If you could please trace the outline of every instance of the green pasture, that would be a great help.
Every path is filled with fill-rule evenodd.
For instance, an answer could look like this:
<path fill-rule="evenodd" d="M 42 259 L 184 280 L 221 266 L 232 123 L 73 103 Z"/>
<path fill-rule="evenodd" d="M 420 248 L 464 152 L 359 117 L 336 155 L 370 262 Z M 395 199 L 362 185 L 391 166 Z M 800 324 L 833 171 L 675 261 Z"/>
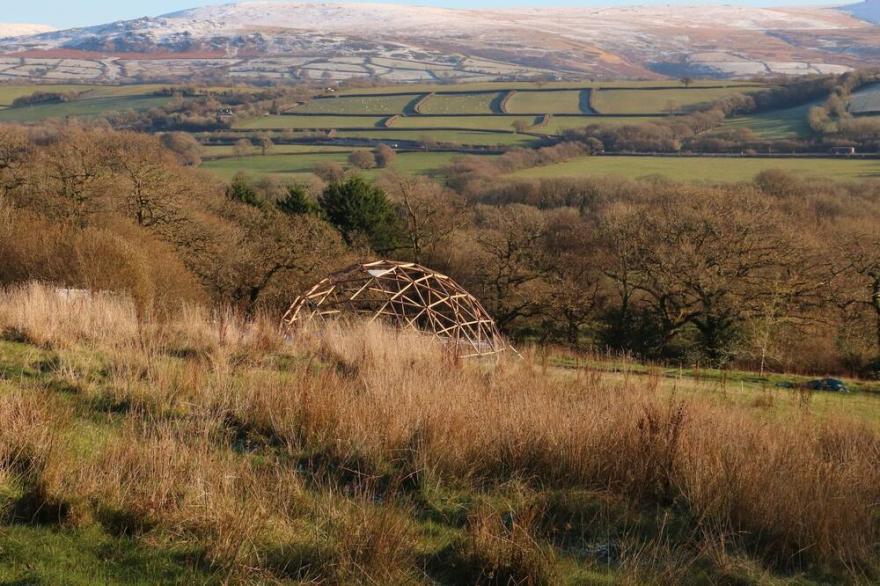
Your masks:
<path fill-rule="evenodd" d="M 49 104 L 9 108 L 0 111 L 0 122 L 34 122 L 46 119 L 73 117 L 96 117 L 115 112 L 120 112 L 130 110 L 147 110 L 167 104 L 171 98 L 162 96 L 148 95 L 130 95 L 128 96 L 104 96 L 91 98 L 86 97 L 65 103 Z"/>
<path fill-rule="evenodd" d="M 518 120 L 532 127 L 539 121 L 537 116 L 497 116 L 487 115 L 485 116 L 463 116 L 459 117 L 451 116 L 416 116 L 402 117 L 395 120 L 392 127 L 396 129 L 411 129 L 416 128 L 435 129 L 450 128 L 473 129 L 477 130 L 482 129 L 489 130 L 514 132 L 514 122 Z"/>
<path fill-rule="evenodd" d="M 537 178 L 611 176 L 634 178 L 649 176 L 663 176 L 680 181 L 731 182 L 750 180 L 760 172 L 770 169 L 781 169 L 802 177 L 828 178 L 841 181 L 880 178 L 880 160 L 822 159 L 773 159 L 726 157 L 659 157 L 597 156 L 577 158 L 566 162 L 518 171 L 510 176 L 518 178 Z"/>
<path fill-rule="evenodd" d="M 236 128 L 265 130 L 270 129 L 323 129 L 346 128 L 382 128 L 386 116 L 314 116 L 278 115 L 268 115 L 241 122 Z"/>
<path fill-rule="evenodd" d="M 279 145 L 277 144 L 272 147 L 270 151 L 272 155 L 291 154 L 305 154 L 351 152 L 351 147 L 320 145 L 298 144 L 289 145 L 283 144 Z M 234 145 L 210 145 L 202 147 L 202 154 L 203 158 L 213 158 L 230 157 L 234 156 Z"/>
<path fill-rule="evenodd" d="M 732 95 L 748 91 L 741 88 L 734 87 L 704 88 L 700 87 L 688 89 L 680 88 L 665 90 L 593 90 L 592 106 L 600 114 L 655 114 L 681 112 L 700 104 L 707 103 Z"/>
<path fill-rule="evenodd" d="M 537 128 L 529 129 L 529 132 L 536 132 L 544 134 L 559 134 L 566 130 L 581 128 L 591 125 L 606 126 L 617 126 L 631 124 L 641 124 L 647 122 L 657 121 L 659 117 L 643 116 L 636 117 L 626 116 L 591 116 L 553 116 L 546 126 Z"/>
<path fill-rule="evenodd" d="M 487 146 L 529 146 L 537 141 L 536 137 L 525 134 L 514 134 L 510 132 L 498 132 L 475 130 L 453 130 L 433 129 L 425 131 L 410 130 L 377 129 L 373 130 L 366 129 L 362 130 L 338 131 L 335 136 L 342 138 L 352 137 L 369 139 L 394 140 L 430 141 L 460 145 Z"/>
<path fill-rule="evenodd" d="M 466 93 L 454 95 L 431 95 L 423 102 L 420 108 L 420 113 L 428 115 L 433 114 L 491 114 L 497 112 L 493 107 L 493 102 L 497 104 L 503 97 L 503 92 L 495 93 Z"/>
<path fill-rule="evenodd" d="M 235 127 L 242 129 L 262 130 L 349 129 L 348 133 L 361 129 L 404 130 L 421 130 L 417 137 L 429 136 L 439 141 L 444 140 L 436 136 L 436 130 L 483 130 L 498 133 L 514 133 L 514 123 L 520 121 L 527 125 L 526 132 L 538 134 L 557 134 L 567 129 L 583 127 L 592 124 L 608 125 L 635 124 L 653 120 L 657 117 L 636 117 L 554 116 L 545 126 L 539 126 L 540 116 L 493 115 L 488 114 L 484 116 L 432 116 L 428 115 L 402 116 L 394 120 L 390 128 L 386 129 L 383 124 L 388 117 L 376 116 L 303 116 L 289 115 L 265 116 L 244 121 Z M 494 142 L 482 144 L 509 144 L 512 142 Z M 517 143 L 532 140 L 530 139 L 512 141 Z"/>
<path fill-rule="evenodd" d="M 273 154 L 263 156 L 233 157 L 207 161 L 200 167 L 228 181 L 238 172 L 244 172 L 254 176 L 272 176 L 293 179 L 306 179 L 316 166 L 322 163 L 333 162 L 348 167 L 348 153 L 314 153 L 293 155 Z M 436 175 L 444 167 L 450 164 L 452 159 L 461 155 L 457 153 L 441 152 L 405 152 L 398 154 L 392 167 L 399 172 L 409 174 Z M 385 169 L 372 169 L 362 173 L 370 178 L 382 173 Z"/>
<path fill-rule="evenodd" d="M 90 91 L 98 86 L 93 86 L 72 84 L 56 85 L 32 85 L 0 85 L 0 108 L 5 108 L 10 106 L 15 99 L 31 95 L 37 92 L 61 93 L 76 92 L 81 92 Z"/>
<path fill-rule="evenodd" d="M 805 137 L 813 134 L 808 122 L 809 110 L 821 102 L 814 102 L 803 105 L 732 118 L 725 121 L 723 128 L 748 128 L 764 139 L 781 139 Z"/>
<path fill-rule="evenodd" d="M 589 91 L 579 90 L 567 90 L 563 91 L 529 91 L 515 93 L 507 103 L 507 111 L 511 114 L 532 114 L 555 113 L 583 114 L 589 113 Z"/>
<path fill-rule="evenodd" d="M 403 113 L 409 104 L 417 100 L 421 97 L 420 93 L 411 95 L 389 96 L 342 96 L 331 98 L 314 99 L 291 109 L 290 113 L 341 114 L 386 115 Z"/>
<path fill-rule="evenodd" d="M 854 93 L 851 98 L 849 104 L 849 110 L 855 114 L 869 114 L 880 113 L 880 83 L 875 83 L 861 89 Z"/>

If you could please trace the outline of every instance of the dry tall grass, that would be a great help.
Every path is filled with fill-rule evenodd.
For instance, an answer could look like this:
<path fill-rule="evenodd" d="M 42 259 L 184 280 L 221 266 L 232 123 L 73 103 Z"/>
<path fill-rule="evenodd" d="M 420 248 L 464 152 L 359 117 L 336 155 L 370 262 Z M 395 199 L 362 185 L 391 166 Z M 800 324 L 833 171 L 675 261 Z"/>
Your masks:
<path fill-rule="evenodd" d="M 547 494 L 594 494 L 637 510 L 677 515 L 675 539 L 654 528 L 649 542 L 633 545 L 632 535 L 617 535 L 605 541 L 622 574 L 660 582 L 687 574 L 698 559 L 721 568 L 731 556 L 751 555 L 772 571 L 818 568 L 856 581 L 876 577 L 880 488 L 880 435 L 849 420 L 818 421 L 804 409 L 785 422 L 758 417 L 753 408 L 724 405 L 707 398 L 674 396 L 649 379 L 624 380 L 548 371 L 533 360 L 511 358 L 497 363 L 461 362 L 420 336 L 360 323 L 280 340 L 270 319 L 245 324 L 235 316 L 188 308 L 174 321 L 145 325 L 125 298 L 101 295 L 72 299 L 37 284 L 5 292 L 0 299 L 0 327 L 8 337 L 55 354 L 47 378 L 19 382 L 27 391 L 0 391 L 0 485 L 11 478 L 68 524 L 101 523 L 109 532 L 199 546 L 204 561 L 222 575 L 249 579 L 390 583 L 420 582 L 438 563 L 470 583 L 550 584 L 558 579 L 553 545 L 558 542 Z M 440 511 L 453 533 L 445 553 L 426 553 L 421 522 L 436 492 L 467 495 L 462 514 Z M 101 412 L 114 423 L 84 445 L 70 439 L 81 432 L 84 407 Z M 524 496 L 511 512 L 490 508 L 479 497 L 513 486 Z M 58 378 L 75 391 L 77 408 L 51 389 Z M 595 519 L 581 511 L 567 518 Z M 581 533 L 590 533 L 590 522 L 582 521 Z"/>

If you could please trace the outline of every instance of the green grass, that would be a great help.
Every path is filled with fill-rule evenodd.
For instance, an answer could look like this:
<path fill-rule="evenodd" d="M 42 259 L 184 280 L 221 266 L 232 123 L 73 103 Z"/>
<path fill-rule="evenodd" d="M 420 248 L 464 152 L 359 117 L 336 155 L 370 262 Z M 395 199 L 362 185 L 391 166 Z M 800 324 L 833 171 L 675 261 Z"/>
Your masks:
<path fill-rule="evenodd" d="M 706 89 L 702 88 L 688 89 L 680 88 L 667 90 L 601 90 L 593 92 L 592 104 L 595 110 L 602 114 L 655 114 L 684 111 L 697 105 L 714 101 L 727 96 L 744 92 L 739 88 L 722 88 Z"/>
<path fill-rule="evenodd" d="M 12 102 L 17 98 L 31 95 L 37 92 L 55 92 L 60 93 L 89 91 L 98 86 L 93 86 L 72 84 L 50 85 L 33 85 L 0 85 L 0 108 L 11 106 Z"/>
<path fill-rule="evenodd" d="M 559 134 L 565 130 L 585 127 L 589 125 L 608 126 L 616 126 L 632 124 L 640 124 L 660 120 L 660 118 L 647 116 L 641 117 L 594 116 L 554 116 L 545 127 L 532 129 L 530 131 L 538 132 L 546 134 Z"/>
<path fill-rule="evenodd" d="M 220 566 L 209 572 L 206 556 L 200 556 L 200 534 L 191 527 L 164 527 L 133 537 L 112 535 L 89 513 L 66 524 L 0 523 L 0 584 L 19 585 L 163 584 L 288 583 L 316 583 L 320 580 L 294 582 L 295 571 L 313 563 L 316 570 L 328 573 L 336 559 L 330 553 L 342 540 L 332 532 L 332 515 L 352 504 L 345 495 L 350 485 L 338 487 L 332 475 L 329 481 L 318 477 L 302 481 L 302 493 L 292 502 L 285 501 L 297 526 L 279 525 L 278 533 L 261 533 L 261 539 L 245 542 L 263 559 L 276 558 L 285 565 L 266 564 L 278 573 L 257 574 L 250 580 L 227 574 Z M 587 553 L 586 546 L 619 544 L 624 536 L 663 540 L 673 546 L 692 540 L 694 523 L 681 503 L 636 506 L 610 489 L 574 484 L 539 486 L 515 477 L 475 489 L 444 480 L 421 482 L 410 488 L 376 498 L 376 506 L 387 506 L 391 520 L 407 515 L 412 527 L 403 546 L 414 551 L 413 567 L 426 584 L 478 583 L 473 562 L 456 553 L 456 543 L 465 538 L 468 515 L 483 508 L 497 511 L 506 526 L 525 505 L 535 502 L 545 526 L 534 531 L 537 544 L 555 547 L 553 584 L 590 585 L 622 583 L 627 575 L 615 560 L 605 561 Z M 552 356 L 550 369 L 541 375 L 538 364 L 530 364 L 531 376 L 574 376 L 576 366 L 602 371 L 610 393 L 616 391 L 615 380 L 627 376 L 662 376 L 660 391 L 672 401 L 688 395 L 703 395 L 720 404 L 752 408 L 741 413 L 744 423 L 753 417 L 780 422 L 805 413 L 797 391 L 762 387 L 781 381 L 797 381 L 804 378 L 773 374 L 758 382 L 755 373 L 666 369 L 610 360 L 575 361 Z M 117 383 L 107 375 L 101 351 L 77 345 L 52 351 L 28 343 L 0 341 L 0 393 L 53 387 L 55 370 L 35 367 L 34 361 L 56 356 L 78 380 L 109 387 Z M 729 567 L 714 568 L 699 564 L 681 580 L 687 584 L 744 583 L 807 585 L 840 581 L 835 576 L 771 574 L 755 565 L 744 566 L 735 558 Z M 849 394 L 813 393 L 808 410 L 820 420 L 850 415 L 875 428 L 880 422 L 880 395 L 865 392 Z M 113 414 L 96 408 L 86 394 L 57 391 L 46 394 L 46 400 L 76 406 L 73 417 L 85 417 L 88 412 L 107 435 L 127 425 L 158 426 L 166 422 L 132 412 Z M 279 448 L 256 442 L 239 456 L 261 469 L 307 462 L 295 444 Z M 103 455 L 100 445 L 76 454 L 63 441 L 58 446 L 73 463 L 89 469 L 90 458 Z M 239 366 L 229 375 L 237 381 L 271 368 L 275 361 L 266 359 L 258 367 Z M 0 478 L 0 507 L 21 497 Z M 183 406 L 170 422 L 186 430 L 184 417 L 192 417 Z M 211 447 L 220 458 L 229 447 L 223 435 Z M 193 368 L 201 368 L 178 357 L 166 359 Z M 90 503 L 77 502 L 76 511 L 90 511 Z M 378 582 L 364 579 L 364 583 L 422 583 L 414 581 Z M 206 480 L 205 496 L 215 488 Z M 275 451 L 282 452 L 290 459 L 276 458 Z M 657 567 L 665 561 L 661 549 Z M 331 460 L 327 468 L 343 465 Z M 289 384 L 305 384 L 294 377 Z M 336 583 L 330 576 L 320 583 Z M 755 404 L 758 398 L 771 403 Z"/>
<path fill-rule="evenodd" d="M 271 155 L 292 154 L 338 153 L 342 152 L 346 153 L 351 151 L 351 147 L 319 145 L 294 144 L 292 145 L 276 145 L 270 150 Z M 208 146 L 202 147 L 202 152 L 203 158 L 208 158 L 231 157 L 234 155 L 234 146 L 230 145 L 225 145 L 213 146 Z"/>
<path fill-rule="evenodd" d="M 819 104 L 819 101 L 790 108 L 781 109 L 729 119 L 724 123 L 723 128 L 748 128 L 764 139 L 783 139 L 805 137 L 811 136 L 812 131 L 808 123 L 808 115 L 811 108 Z"/>
<path fill-rule="evenodd" d="M 248 120 L 235 127 L 245 129 L 324 129 L 347 128 L 381 128 L 386 116 L 355 116 L 351 117 L 319 116 L 271 115 Z"/>
<path fill-rule="evenodd" d="M 253 156 L 241 158 L 232 157 L 203 162 L 202 168 L 226 180 L 231 179 L 237 172 L 244 172 L 256 176 L 272 176 L 293 179 L 304 179 L 310 176 L 312 170 L 320 163 L 333 162 L 347 166 L 348 153 L 323 153 L 319 154 Z M 403 173 L 411 174 L 434 175 L 460 154 L 445 152 L 405 152 L 398 154 L 392 167 Z M 383 169 L 374 169 L 364 172 L 366 176 L 373 177 L 381 173 Z"/>
<path fill-rule="evenodd" d="M 290 112 L 299 113 L 344 114 L 360 114 L 364 115 L 389 114 L 402 114 L 408 105 L 419 98 L 420 94 L 398 96 L 354 97 L 342 97 L 323 99 L 316 99 L 293 108 Z"/>
<path fill-rule="evenodd" d="M 0 584 L 62 584 L 71 586 L 101 584 L 129 584 L 133 585 L 170 584 L 184 584 L 220 582 L 217 578 L 200 572 L 197 565 L 187 561 L 183 552 L 164 551 L 160 548 L 150 548 L 129 538 L 110 536 L 97 526 L 80 529 L 62 529 L 37 525 L 0 526 Z"/>
<path fill-rule="evenodd" d="M 71 102 L 58 104 L 46 104 L 31 106 L 10 108 L 0 111 L 0 122 L 34 122 L 46 119 L 73 117 L 96 117 L 115 112 L 130 110 L 146 110 L 167 104 L 171 98 L 159 96 L 141 95 L 131 95 L 129 96 L 107 96 L 79 99 Z"/>
<path fill-rule="evenodd" d="M 539 120 L 534 116 L 497 116 L 487 115 L 483 116 L 441 117 L 437 116 L 418 116 L 402 117 L 396 120 L 393 125 L 394 129 L 421 128 L 432 129 L 436 128 L 440 129 L 444 128 L 479 129 L 513 132 L 513 123 L 519 119 L 529 125 L 534 125 Z"/>
<path fill-rule="evenodd" d="M 850 98 L 849 110 L 855 114 L 867 114 L 880 113 L 880 83 L 876 83 L 860 89 Z"/>
<path fill-rule="evenodd" d="M 587 106 L 588 93 L 577 90 L 568 90 L 566 91 L 556 91 L 538 92 L 534 91 L 520 92 L 513 95 L 507 104 L 508 113 L 514 114 L 545 113 L 569 113 L 576 114 L 585 113 L 581 106 Z"/>
<path fill-rule="evenodd" d="M 492 103 L 500 101 L 502 94 L 498 93 L 479 93 L 455 95 L 432 95 L 423 102 L 420 108 L 420 113 L 428 115 L 433 114 L 493 114 Z"/>
<path fill-rule="evenodd" d="M 681 181 L 735 182 L 749 180 L 762 171 L 769 169 L 782 169 L 803 177 L 822 177 L 837 180 L 860 180 L 880 177 L 880 161 L 874 160 L 729 158 L 721 157 L 640 157 L 601 156 L 577 158 L 567 162 L 524 170 L 514 173 L 513 177 L 526 178 L 577 177 L 614 175 L 630 178 L 658 175 Z"/>
<path fill-rule="evenodd" d="M 457 131 L 484 130 L 499 133 L 513 133 L 515 122 L 519 120 L 528 125 L 527 132 L 531 133 L 553 135 L 567 129 L 584 127 L 591 124 L 609 125 L 636 124 L 659 119 L 657 117 L 573 116 L 554 116 L 546 126 L 535 126 L 540 121 L 540 116 L 507 116 L 486 114 L 474 116 L 438 116 L 424 115 L 402 116 L 394 120 L 391 126 L 392 132 L 400 130 L 420 130 L 416 137 L 434 135 L 435 130 L 453 130 Z M 280 115 L 254 118 L 237 125 L 239 129 L 265 130 L 350 129 L 344 132 L 349 134 L 354 131 L 373 129 L 383 130 L 386 117 L 376 116 L 310 116 Z M 509 144 L 527 142 L 530 138 L 511 139 L 507 142 L 493 142 L 480 144 Z"/>
<path fill-rule="evenodd" d="M 793 415 L 801 398 L 797 389 L 793 387 L 821 377 L 776 373 L 761 374 L 748 371 L 686 368 L 682 369 L 659 366 L 651 366 L 628 361 L 620 361 L 602 357 L 576 362 L 569 357 L 550 357 L 550 364 L 568 369 L 579 368 L 615 374 L 620 377 L 635 376 L 660 376 L 664 389 L 679 394 L 690 394 L 709 395 L 718 402 L 746 407 L 753 405 L 756 399 L 772 397 L 774 407 L 767 414 L 781 420 Z M 821 419 L 838 417 L 843 413 L 854 416 L 872 428 L 880 428 L 880 384 L 852 379 L 844 379 L 851 393 L 813 392 L 810 396 L 810 410 Z"/>
<path fill-rule="evenodd" d="M 509 146 L 528 146 L 536 141 L 535 137 L 523 134 L 515 134 L 507 132 L 497 132 L 474 130 L 442 130 L 434 129 L 426 131 L 412 130 L 369 130 L 339 131 L 336 136 L 340 137 L 352 137 L 389 140 L 407 140 L 422 141 L 428 137 L 436 142 L 480 146 L 492 146 L 496 145 Z"/>

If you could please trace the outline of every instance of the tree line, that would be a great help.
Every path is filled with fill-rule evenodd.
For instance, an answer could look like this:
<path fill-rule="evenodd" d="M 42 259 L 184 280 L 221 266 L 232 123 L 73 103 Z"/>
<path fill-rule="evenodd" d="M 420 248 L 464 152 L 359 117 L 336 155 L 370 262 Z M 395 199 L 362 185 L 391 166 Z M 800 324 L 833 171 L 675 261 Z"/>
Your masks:
<path fill-rule="evenodd" d="M 505 332 L 515 339 L 627 353 L 643 358 L 679 364 L 737 365 L 757 368 L 877 374 L 880 362 L 880 182 L 804 181 L 781 171 L 765 171 L 748 183 L 712 186 L 677 183 L 662 179 L 581 179 L 511 180 L 458 160 L 447 170 L 447 182 L 385 171 L 373 182 L 355 173 L 329 169 L 308 185 L 240 175 L 227 184 L 192 167 L 191 146 L 182 139 L 67 125 L 0 128 L 0 283 L 39 279 L 62 286 L 125 291 L 135 299 L 143 319 L 157 319 L 181 302 L 231 305 L 244 312 L 279 314 L 298 293 L 327 273 L 352 262 L 380 257 L 412 260 L 450 274 L 481 300 Z M 567 147 L 536 156 L 565 156 Z M 522 164 L 514 155 L 506 164 Z"/>

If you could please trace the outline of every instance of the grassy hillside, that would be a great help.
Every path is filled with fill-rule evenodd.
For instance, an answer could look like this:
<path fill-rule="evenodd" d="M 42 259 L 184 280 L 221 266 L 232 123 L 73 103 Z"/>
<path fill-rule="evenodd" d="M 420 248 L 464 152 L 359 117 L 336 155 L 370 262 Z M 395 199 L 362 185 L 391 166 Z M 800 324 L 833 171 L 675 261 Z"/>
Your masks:
<path fill-rule="evenodd" d="M 815 416 L 812 395 L 779 389 L 701 388 L 649 374 L 604 375 L 592 370 L 554 368 L 530 353 L 491 364 L 457 360 L 425 338 L 364 325 L 281 339 L 271 321 L 246 322 L 193 308 L 162 323 L 138 322 L 134 308 L 121 297 L 70 298 L 39 287 L 2 292 L 0 319 L 0 579 L 4 583 L 126 584 L 137 583 L 611 584 L 736 583 L 809 584 L 868 581 L 877 576 L 875 503 L 880 499 L 879 431 L 851 417 L 852 403 L 829 396 L 826 416 Z"/>
<path fill-rule="evenodd" d="M 698 105 L 708 103 L 733 94 L 754 91 L 754 88 L 727 87 L 723 88 L 706 88 L 702 87 L 690 89 L 679 88 L 666 90 L 640 90 L 636 89 L 618 90 L 603 90 L 593 91 L 591 104 L 596 111 L 603 114 L 653 114 L 681 112 Z"/>
<path fill-rule="evenodd" d="M 498 145 L 511 146 L 528 146 L 540 138 L 525 134 L 515 134 L 505 131 L 455 130 L 429 129 L 429 131 L 419 130 L 402 130 L 393 128 L 385 130 L 367 129 L 337 132 L 336 137 L 352 137 L 378 139 L 393 141 L 398 140 L 411 140 L 423 142 L 428 140 L 440 143 L 446 142 L 456 144 L 486 146 Z"/>
<path fill-rule="evenodd" d="M 862 180 L 880 177 L 880 160 L 800 159 L 776 159 L 713 157 L 630 157 L 600 156 L 580 158 L 557 164 L 528 169 L 514 173 L 513 177 L 530 178 L 597 176 L 614 175 L 635 178 L 652 175 L 664 176 L 674 180 L 721 182 L 748 181 L 762 171 L 770 169 L 781 169 L 806 177 L 822 177 L 840 180 Z"/>
<path fill-rule="evenodd" d="M 767 139 L 780 139 L 804 137 L 810 136 L 812 132 L 808 123 L 808 115 L 811 108 L 820 103 L 816 102 L 789 108 L 781 109 L 729 119 L 724 124 L 724 128 L 747 128 L 755 132 L 759 137 Z"/>
<path fill-rule="evenodd" d="M 83 117 L 88 118 L 126 110 L 145 110 L 167 104 L 172 98 L 154 95 L 161 86 L 155 85 L 109 86 L 45 85 L 31 85 L 29 86 L 0 86 L 0 106 L 6 106 L 0 110 L 0 122 L 34 122 L 51 118 Z M 31 95 L 36 92 L 76 93 L 78 97 L 68 102 L 16 107 L 10 107 L 15 98 Z"/>
<path fill-rule="evenodd" d="M 853 113 L 858 115 L 869 114 L 880 114 L 880 82 L 860 89 L 850 98 L 849 110 Z"/>
<path fill-rule="evenodd" d="M 355 97 L 314 99 L 290 110 L 294 113 L 324 113 L 347 114 L 381 114 L 386 115 L 402 113 L 411 102 L 422 96 L 418 94 L 409 95 L 405 94 L 399 96 Z"/>
<path fill-rule="evenodd" d="M 201 167 L 225 179 L 229 179 L 238 172 L 245 172 L 255 175 L 267 175 L 284 177 L 305 178 L 318 164 L 332 162 L 347 165 L 348 152 L 319 152 L 313 151 L 309 153 L 293 154 L 272 154 L 265 156 L 231 157 L 207 161 Z M 444 152 L 404 152 L 398 154 L 393 164 L 393 168 L 403 173 L 432 175 L 437 173 L 459 154 Z M 380 169 L 374 169 L 362 173 L 370 177 L 382 172 Z"/>

